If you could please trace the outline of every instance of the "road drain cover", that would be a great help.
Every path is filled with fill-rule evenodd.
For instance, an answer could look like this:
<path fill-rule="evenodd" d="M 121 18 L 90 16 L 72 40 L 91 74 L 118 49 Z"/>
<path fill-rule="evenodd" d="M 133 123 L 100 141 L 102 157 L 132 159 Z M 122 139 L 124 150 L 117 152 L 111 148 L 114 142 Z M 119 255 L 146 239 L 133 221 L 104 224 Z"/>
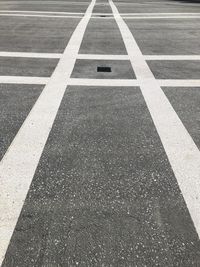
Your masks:
<path fill-rule="evenodd" d="M 99 66 L 97 68 L 97 72 L 111 72 L 111 67 Z"/>

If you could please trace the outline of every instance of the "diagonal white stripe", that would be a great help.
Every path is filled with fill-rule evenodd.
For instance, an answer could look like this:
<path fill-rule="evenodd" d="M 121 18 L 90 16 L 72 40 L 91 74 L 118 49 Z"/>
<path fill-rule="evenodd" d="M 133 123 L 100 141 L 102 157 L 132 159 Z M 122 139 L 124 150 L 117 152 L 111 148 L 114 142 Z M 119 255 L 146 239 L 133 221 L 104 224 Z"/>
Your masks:
<path fill-rule="evenodd" d="M 92 1 L 83 18 L 75 30 L 50 80 L 47 84 L 35 105 L 16 136 L 0 164 L 0 248 L 0 264 L 2 263 L 11 237 L 19 216 L 22 207 L 41 155 L 50 131 L 59 107 L 67 85 L 68 80 L 72 72 L 81 43 L 95 3 L 95 0 Z"/>
<path fill-rule="evenodd" d="M 159 135 L 175 175 L 178 183 L 183 195 L 192 219 L 196 228 L 197 233 L 200 237 L 200 160 L 200 152 L 171 105 L 149 68 L 132 34 L 127 25 L 121 17 L 116 7 L 113 2 L 109 0 L 115 18 L 119 28 L 127 50 L 133 68 L 140 85 L 141 90 Z"/>

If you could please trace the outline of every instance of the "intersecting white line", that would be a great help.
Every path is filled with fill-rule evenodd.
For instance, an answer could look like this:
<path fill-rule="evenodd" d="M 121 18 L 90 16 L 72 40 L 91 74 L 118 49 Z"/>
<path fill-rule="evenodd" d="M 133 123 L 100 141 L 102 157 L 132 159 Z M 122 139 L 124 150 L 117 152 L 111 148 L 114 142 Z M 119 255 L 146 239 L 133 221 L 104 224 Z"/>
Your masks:
<path fill-rule="evenodd" d="M 66 3 L 62 1 L 40 1 L 34 2 L 36 1 L 30 1 L 24 0 L 26 1 L 1 1 L 1 4 L 4 3 L 8 5 L 10 4 L 17 3 L 18 5 L 22 4 L 23 5 L 24 3 L 32 5 L 35 4 L 41 4 L 48 5 L 46 4 L 58 5 L 59 3 L 62 4 L 64 3 L 65 5 Z M 90 3 L 88 2 L 77 2 L 71 1 L 73 2 L 69 1 L 71 2 L 67 2 L 67 4 L 74 5 L 87 5 Z"/>
<path fill-rule="evenodd" d="M 185 80 L 181 79 L 159 79 L 161 80 L 157 80 L 158 84 L 163 87 L 200 87 L 200 79 Z"/>
<path fill-rule="evenodd" d="M 139 86 L 139 82 L 136 80 L 130 79 L 84 79 L 74 78 L 70 78 L 69 83 L 69 85 L 86 86 L 105 86 L 109 87 L 111 86 L 122 87 Z"/>
<path fill-rule="evenodd" d="M 14 84 L 31 84 L 40 85 L 38 84 L 44 85 L 48 83 L 50 78 L 46 77 L 34 77 L 18 76 L 0 76 L 0 83 L 3 84 L 9 84 L 7 83 Z"/>
<path fill-rule="evenodd" d="M 150 69 L 146 62 L 144 57 L 133 36 L 127 25 L 122 18 L 112 0 L 108 0 L 110 4 L 123 39 L 133 68 L 137 78 L 140 83 L 140 87 L 150 113 L 165 150 L 186 203 L 195 227 L 198 235 L 200 238 L 200 161 L 200 152 L 186 129 L 165 95 Z"/>
<path fill-rule="evenodd" d="M 61 12 L 53 11 L 40 11 L 20 10 L 22 11 L 18 10 L 0 10 L 0 13 L 26 13 L 41 14 L 39 13 L 44 14 L 53 14 L 57 15 L 55 14 L 60 15 L 83 15 L 86 13 L 78 12 L 63 12 L 59 11 Z"/>
<path fill-rule="evenodd" d="M 74 78 L 70 78 L 69 81 L 69 85 L 89 86 L 105 86 L 109 87 L 110 86 L 123 87 L 140 86 L 140 81 L 136 79 L 90 79 Z M 181 80 L 183 79 L 176 80 L 170 79 L 172 80 L 166 79 L 158 79 L 157 82 L 160 85 L 158 86 L 167 87 L 191 87 L 189 88 L 196 87 L 200 87 L 200 79 L 198 80 Z"/>
<path fill-rule="evenodd" d="M 85 86 L 100 86 L 98 87 L 105 86 L 109 87 L 112 86 L 121 87 L 140 86 L 140 82 L 136 79 L 101 79 L 73 78 L 69 78 L 68 81 L 68 85 Z M 37 77 L 15 76 L 0 76 L 0 84 L 27 84 L 44 85 L 48 83 L 50 79 L 51 78 L 45 77 Z M 157 84 L 158 82 L 159 86 L 166 87 L 186 87 L 190 88 L 195 87 L 200 87 L 200 79 L 187 80 L 183 79 L 157 79 Z"/>
<path fill-rule="evenodd" d="M 147 60 L 164 60 L 162 61 L 167 60 L 177 60 L 177 61 L 181 60 L 185 61 L 183 60 L 192 60 L 190 61 L 195 60 L 193 61 L 198 60 L 200 60 L 200 55 L 144 55 L 144 58 Z"/>
<path fill-rule="evenodd" d="M 17 57 L 34 58 L 56 58 L 56 59 L 61 57 L 63 55 L 60 53 L 42 53 L 26 52 L 0 52 L 0 57 Z"/>
<path fill-rule="evenodd" d="M 86 28 L 91 17 L 91 13 L 95 4 L 95 0 L 92 0 L 83 18 L 78 25 L 73 33 L 69 42 L 61 58 L 50 79 L 30 113 L 4 156 L 0 164 L 0 248 L 0 266 L 2 263 L 11 237 L 16 224 L 33 177 L 41 155 L 54 121 L 66 88 L 68 84 L 68 80 L 72 72 L 76 59 Z"/>
<path fill-rule="evenodd" d="M 54 15 L 52 14 L 57 15 L 83 15 L 86 13 L 80 12 L 70 12 L 58 11 L 60 12 L 54 11 L 42 11 L 26 10 L 8 10 L 4 9 L 6 10 L 0 10 L 0 13 L 25 13 L 29 14 L 27 13 L 38 14 L 50 14 Z"/>
<path fill-rule="evenodd" d="M 174 13 L 164 13 L 166 12 L 158 13 L 152 13 L 150 12 L 146 13 L 142 13 L 136 12 L 138 13 L 120 13 L 121 17 L 126 16 L 151 16 L 151 17 L 154 16 L 167 16 L 169 15 L 174 16 L 181 15 L 179 16 L 184 15 L 182 16 L 186 15 L 184 16 L 191 15 L 189 16 L 196 15 L 200 15 L 200 12 L 186 13 L 187 12 L 178 13 L 172 12 Z"/>
<path fill-rule="evenodd" d="M 130 19 L 133 20 L 150 19 L 152 20 L 153 19 L 195 19 L 200 18 L 200 16 L 155 16 L 149 17 L 151 16 L 146 16 L 130 17 L 125 17 L 124 15 L 123 19 L 130 20 Z"/>
<path fill-rule="evenodd" d="M 96 54 L 78 54 L 77 59 L 81 59 L 94 60 L 129 60 L 129 59 L 128 55 L 112 55 Z"/>
<path fill-rule="evenodd" d="M 173 61 L 178 60 L 176 61 L 183 60 L 200 60 L 200 55 L 144 55 L 145 60 L 175 60 Z M 118 55 L 94 54 L 79 54 L 78 57 L 78 59 L 98 60 L 129 60 L 129 56 L 127 55 Z M 1 52 L 0 54 L 1 56 Z"/>
<path fill-rule="evenodd" d="M 0 16 L 18 17 L 34 17 L 49 18 L 82 18 L 82 16 L 68 15 L 69 16 L 65 15 L 51 15 L 35 14 L 13 14 L 15 13 L 4 14 L 0 13 Z"/>
<path fill-rule="evenodd" d="M 2 52 L 4 51 L 0 52 L 0 57 L 16 57 L 35 58 L 60 58 L 62 55 L 62 53 L 45 53 L 25 52 Z M 196 61 L 200 60 L 200 55 L 144 55 L 145 60 L 160 60 L 164 61 L 167 60 L 178 60 L 176 61 L 183 60 L 192 60 Z M 115 55 L 109 54 L 111 55 L 105 54 L 78 54 L 77 59 L 99 60 L 129 60 L 129 56 L 127 55 Z"/>

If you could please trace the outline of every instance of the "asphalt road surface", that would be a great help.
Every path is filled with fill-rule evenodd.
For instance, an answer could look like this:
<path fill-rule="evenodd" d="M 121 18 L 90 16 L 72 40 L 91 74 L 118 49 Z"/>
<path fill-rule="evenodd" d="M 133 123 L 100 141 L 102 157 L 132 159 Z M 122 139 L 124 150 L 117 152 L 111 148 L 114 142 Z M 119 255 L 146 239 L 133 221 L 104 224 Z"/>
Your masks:
<path fill-rule="evenodd" d="M 5 267 L 65 267 L 69 266 L 136 267 L 200 267 L 200 70 L 200 1 L 156 0 L 114 0 L 10 1 L 0 1 L 0 209 L 0 266 Z"/>

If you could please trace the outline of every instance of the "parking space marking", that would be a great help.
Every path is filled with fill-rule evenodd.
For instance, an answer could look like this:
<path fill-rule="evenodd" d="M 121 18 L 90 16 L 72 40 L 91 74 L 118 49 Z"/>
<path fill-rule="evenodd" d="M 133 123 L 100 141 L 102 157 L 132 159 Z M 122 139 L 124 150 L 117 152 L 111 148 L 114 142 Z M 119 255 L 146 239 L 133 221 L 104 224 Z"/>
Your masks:
<path fill-rule="evenodd" d="M 129 60 L 129 59 L 128 55 L 112 55 L 96 54 L 79 54 L 77 57 L 77 59 L 81 59 L 94 60 Z"/>
<path fill-rule="evenodd" d="M 0 76 L 0 83 L 3 84 L 9 84 L 7 83 L 14 84 L 31 84 L 44 85 L 48 83 L 50 79 L 51 78 L 45 77 L 35 77 L 19 76 Z"/>
<path fill-rule="evenodd" d="M 16 57 L 35 58 L 60 58 L 62 55 L 62 53 L 47 53 L 27 52 L 1 52 L 0 50 L 0 57 Z M 200 55 L 144 55 L 144 59 L 147 60 L 154 60 L 158 61 L 158 60 L 162 61 L 169 60 L 179 61 L 184 60 L 193 61 L 197 60 L 198 62 L 200 59 Z M 77 59 L 97 60 L 129 60 L 129 56 L 127 55 L 115 55 L 95 54 L 78 54 Z"/>
<path fill-rule="evenodd" d="M 181 60 L 185 61 L 186 60 L 200 60 L 200 55 L 144 55 L 144 58 L 147 60 L 163 60 L 161 61 L 168 60 L 177 60 L 177 61 Z"/>
<path fill-rule="evenodd" d="M 125 87 L 136 86 L 140 86 L 140 82 L 136 79 L 98 79 L 76 78 L 69 78 L 68 81 L 68 85 L 87 86 L 104 86 L 111 87 L 109 86 Z M 40 77 L 18 76 L 0 76 L 0 84 L 27 84 L 44 85 L 48 83 L 50 79 L 51 78 L 45 77 Z M 157 84 L 158 82 L 159 86 L 166 87 L 200 87 L 200 79 L 187 80 L 179 79 L 157 79 Z"/>
<path fill-rule="evenodd" d="M 165 150 L 186 203 L 195 227 L 200 238 L 200 179 L 199 181 L 200 173 L 200 152 L 196 145 L 168 100 L 147 64 L 143 55 L 126 23 L 125 23 L 112 0 L 108 0 L 110 4 L 123 39 L 136 76 L 140 83 L 140 87 L 150 113 Z"/>
<path fill-rule="evenodd" d="M 26 13 L 41 14 L 48 14 L 63 15 L 82 15 L 86 14 L 82 12 L 65 12 L 59 11 L 61 12 L 53 11 L 37 11 L 23 10 L 19 11 L 21 10 L 0 10 L 0 13 Z"/>
<path fill-rule="evenodd" d="M 0 52 L 0 57 L 17 57 L 34 58 L 56 58 L 56 59 L 61 57 L 63 55 L 60 53 L 42 53 L 26 52 Z"/>
<path fill-rule="evenodd" d="M 148 16 L 144 16 L 130 17 L 126 16 L 128 17 L 123 16 L 123 19 L 132 19 L 136 20 L 143 19 L 195 19 L 200 18 L 200 15 L 196 16 L 191 16 L 187 15 L 189 16 L 151 16 L 153 17 Z"/>
<path fill-rule="evenodd" d="M 60 60 L 49 81 L 19 131 L 5 155 L 0 164 L 0 237 L 0 266 L 2 263 L 8 246 L 24 202 L 41 155 L 56 116 L 65 91 L 68 84 L 68 80 L 72 72 L 81 44 L 86 28 L 91 17 L 91 14 L 95 4 L 95 0 L 92 0 L 83 18 L 75 29 L 67 46 Z"/>
<path fill-rule="evenodd" d="M 144 55 L 144 59 L 147 60 L 185 60 L 200 60 L 200 55 Z M 114 55 L 96 54 L 79 54 L 78 57 L 78 59 L 97 60 L 129 60 L 129 56 L 127 55 Z M 0 55 L 1 57 L 1 53 L 0 51 Z"/>
<path fill-rule="evenodd" d="M 158 84 L 163 87 L 200 87 L 200 79 L 191 79 L 193 80 L 187 79 L 188 80 L 184 79 L 185 80 L 181 79 L 159 79 L 161 80 L 157 80 Z"/>
<path fill-rule="evenodd" d="M 65 15 L 51 15 L 35 14 L 15 14 L 11 13 L 5 14 L 0 13 L 0 16 L 19 17 L 35 17 L 50 18 L 82 18 L 82 16 L 74 16 L 76 15 L 72 16 L 68 15 L 69 16 Z"/>
<path fill-rule="evenodd" d="M 171 16 L 175 15 L 173 16 L 181 15 L 179 16 L 184 15 L 200 15 L 200 12 L 195 12 L 191 13 L 193 12 L 189 13 L 187 12 L 178 13 L 172 12 L 174 13 L 165 13 L 167 12 L 155 13 L 150 12 L 148 13 L 142 13 L 136 12 L 138 13 L 120 13 L 121 17 L 128 15 L 135 16 L 159 16 L 157 15 L 162 16 L 166 16 L 171 15 Z"/>
<path fill-rule="evenodd" d="M 127 79 L 90 79 L 74 78 L 70 78 L 69 83 L 69 85 L 86 86 L 105 86 L 109 87 L 111 86 L 122 87 L 139 86 L 139 82 L 137 80 Z"/>
<path fill-rule="evenodd" d="M 136 86 L 140 86 L 140 81 L 136 79 L 96 79 L 70 78 L 69 83 L 69 85 L 73 85 L 96 86 L 116 86 L 125 87 Z M 157 82 L 160 85 L 158 86 L 167 87 L 200 87 L 200 79 L 194 80 L 186 80 L 178 79 L 180 80 L 166 79 L 158 79 Z"/>
<path fill-rule="evenodd" d="M 34 1 L 28 1 L 24 0 L 26 1 L 20 0 L 22 1 L 1 1 L 1 4 L 13 4 L 24 5 L 24 3 L 28 5 L 38 4 L 51 5 L 56 5 L 61 4 L 61 5 L 65 4 L 74 5 L 87 5 L 91 2 L 87 1 L 89 2 L 84 1 L 86 2 L 66 2 L 66 3 L 62 1 L 36 1 L 38 2 Z"/>

